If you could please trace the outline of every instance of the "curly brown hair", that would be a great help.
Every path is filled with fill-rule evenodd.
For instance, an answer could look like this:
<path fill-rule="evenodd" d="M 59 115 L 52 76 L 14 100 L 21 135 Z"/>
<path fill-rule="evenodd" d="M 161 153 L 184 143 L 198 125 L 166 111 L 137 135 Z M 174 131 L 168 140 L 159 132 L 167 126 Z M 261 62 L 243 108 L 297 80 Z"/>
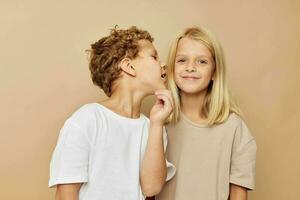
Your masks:
<path fill-rule="evenodd" d="M 123 58 L 127 57 L 133 60 L 138 54 L 139 50 L 138 41 L 141 40 L 147 40 L 153 42 L 154 40 L 151 35 L 147 31 L 136 28 L 138 27 L 133 26 L 128 29 L 122 30 L 115 26 L 111 31 L 109 36 L 104 37 L 99 40 L 91 45 L 90 53 L 90 57 L 89 68 L 91 73 L 91 77 L 94 84 L 100 87 L 105 93 L 109 98 L 112 93 L 112 86 L 114 81 L 120 76 L 121 70 L 118 66 L 118 64 Z"/>

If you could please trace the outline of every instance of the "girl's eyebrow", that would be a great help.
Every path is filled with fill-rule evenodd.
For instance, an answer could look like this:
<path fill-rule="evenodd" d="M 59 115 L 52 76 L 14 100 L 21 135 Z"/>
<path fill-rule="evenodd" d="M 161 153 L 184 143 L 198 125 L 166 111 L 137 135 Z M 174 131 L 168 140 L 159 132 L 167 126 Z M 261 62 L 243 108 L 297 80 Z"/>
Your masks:
<path fill-rule="evenodd" d="M 196 56 L 199 57 L 203 57 L 208 58 L 209 56 L 203 54 L 199 54 L 199 55 Z M 177 54 L 176 57 L 186 56 L 188 55 L 182 54 Z"/>

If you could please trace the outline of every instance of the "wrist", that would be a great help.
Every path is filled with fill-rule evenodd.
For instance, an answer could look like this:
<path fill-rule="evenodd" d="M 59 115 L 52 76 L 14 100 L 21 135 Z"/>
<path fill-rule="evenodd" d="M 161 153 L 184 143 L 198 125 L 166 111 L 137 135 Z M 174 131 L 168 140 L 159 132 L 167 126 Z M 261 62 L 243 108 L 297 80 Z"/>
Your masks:
<path fill-rule="evenodd" d="M 162 129 L 164 125 L 164 123 L 163 122 L 155 121 L 150 121 L 150 127 L 154 129 Z"/>
<path fill-rule="evenodd" d="M 150 120 L 150 126 L 154 128 L 162 128 L 164 124 L 164 122 L 160 121 L 154 121 Z"/>

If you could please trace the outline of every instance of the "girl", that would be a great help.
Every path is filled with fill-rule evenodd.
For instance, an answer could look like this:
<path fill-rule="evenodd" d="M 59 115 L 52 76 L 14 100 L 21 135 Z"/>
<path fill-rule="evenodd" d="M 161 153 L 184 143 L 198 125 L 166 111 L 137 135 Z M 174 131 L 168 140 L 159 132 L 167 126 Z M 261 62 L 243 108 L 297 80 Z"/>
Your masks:
<path fill-rule="evenodd" d="M 167 158 L 177 167 L 177 173 L 173 179 L 166 185 L 158 197 L 159 200 L 184 200 L 188 199 L 211 200 L 247 200 L 247 191 L 254 189 L 256 150 L 256 143 L 245 123 L 242 119 L 240 110 L 231 97 L 227 84 L 225 60 L 221 46 L 211 33 L 205 29 L 201 28 L 188 28 L 175 41 L 170 51 L 169 58 L 168 83 L 175 101 L 174 112 L 171 118 L 173 123 L 170 123 L 167 127 L 169 145 L 167 149 Z"/>

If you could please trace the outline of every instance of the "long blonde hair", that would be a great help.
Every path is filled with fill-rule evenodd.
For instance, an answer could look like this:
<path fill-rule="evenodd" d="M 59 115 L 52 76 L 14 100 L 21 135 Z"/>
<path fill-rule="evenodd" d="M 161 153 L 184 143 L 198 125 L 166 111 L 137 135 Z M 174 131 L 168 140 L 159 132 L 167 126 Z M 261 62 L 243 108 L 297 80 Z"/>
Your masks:
<path fill-rule="evenodd" d="M 176 53 L 178 45 L 180 39 L 184 37 L 198 41 L 205 45 L 209 50 L 214 60 L 215 66 L 215 78 L 214 80 L 208 89 L 207 94 L 204 101 L 203 113 L 207 118 L 207 125 L 210 126 L 224 122 L 228 117 L 231 113 L 235 113 L 241 117 L 241 112 L 235 101 L 234 101 L 230 92 L 227 84 L 225 59 L 223 51 L 221 45 L 212 33 L 206 29 L 197 27 L 191 27 L 193 28 L 188 28 L 181 34 L 176 38 L 172 45 L 169 53 L 168 62 L 168 86 L 172 93 L 174 99 L 175 107 L 173 112 L 169 120 L 174 123 L 179 122 L 181 110 L 180 105 L 181 102 L 180 97 L 180 93 L 179 89 L 176 85 L 174 78 L 174 70 Z"/>

